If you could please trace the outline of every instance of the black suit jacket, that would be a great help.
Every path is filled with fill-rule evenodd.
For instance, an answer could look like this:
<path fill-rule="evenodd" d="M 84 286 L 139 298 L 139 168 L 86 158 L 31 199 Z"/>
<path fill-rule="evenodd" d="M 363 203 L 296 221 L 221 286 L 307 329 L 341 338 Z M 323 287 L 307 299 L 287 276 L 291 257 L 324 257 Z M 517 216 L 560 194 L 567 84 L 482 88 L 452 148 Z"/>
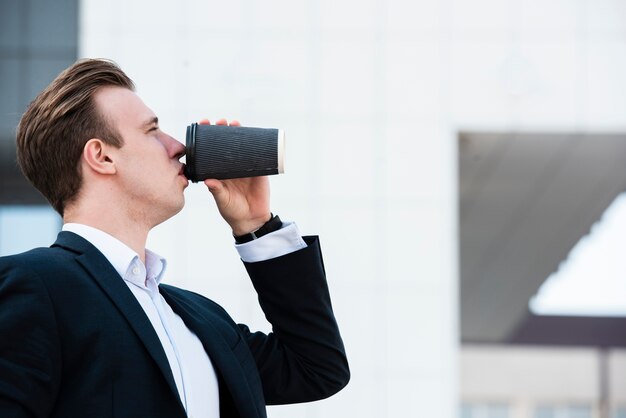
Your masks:
<path fill-rule="evenodd" d="M 139 304 L 107 259 L 89 242 L 71 232 L 61 232 L 53 247 L 35 249 L 22 254 L 0 258 L 0 417 L 36 417 L 89 418 L 186 417 L 168 362 L 157 335 Z M 347 384 L 349 373 L 343 345 L 331 307 L 318 240 L 309 236 L 306 248 L 275 259 L 245 265 L 259 297 L 260 304 L 273 329 L 271 334 L 253 333 L 244 325 L 237 325 L 220 305 L 198 294 L 167 285 L 160 285 L 160 292 L 172 308 L 200 339 L 216 370 L 220 385 L 221 416 L 226 417 L 266 417 L 265 405 L 311 401 L 330 396 Z"/>

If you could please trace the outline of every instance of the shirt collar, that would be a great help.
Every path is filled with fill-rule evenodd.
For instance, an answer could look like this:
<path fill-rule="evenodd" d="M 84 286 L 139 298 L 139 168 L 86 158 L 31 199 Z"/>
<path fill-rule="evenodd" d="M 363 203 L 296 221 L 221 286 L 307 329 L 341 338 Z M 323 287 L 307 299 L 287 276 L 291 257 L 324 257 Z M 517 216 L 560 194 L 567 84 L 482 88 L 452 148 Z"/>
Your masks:
<path fill-rule="evenodd" d="M 165 259 L 159 255 L 147 249 L 145 253 L 146 265 L 142 263 L 137 253 L 121 241 L 103 231 L 86 225 L 75 223 L 66 223 L 61 230 L 75 233 L 88 241 L 98 249 L 107 259 L 122 278 L 142 287 L 146 287 L 146 279 L 154 279 L 157 285 L 161 282 L 167 263 Z"/>

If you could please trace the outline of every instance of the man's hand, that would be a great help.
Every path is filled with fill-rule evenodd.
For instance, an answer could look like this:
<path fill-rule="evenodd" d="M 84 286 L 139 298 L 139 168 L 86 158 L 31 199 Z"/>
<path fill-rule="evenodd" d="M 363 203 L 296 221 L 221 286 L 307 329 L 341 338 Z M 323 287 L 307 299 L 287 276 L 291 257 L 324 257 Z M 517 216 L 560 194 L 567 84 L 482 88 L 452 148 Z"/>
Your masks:
<path fill-rule="evenodd" d="M 235 236 L 243 235 L 256 230 L 269 220 L 271 215 L 269 207 L 270 195 L 269 179 L 265 176 L 257 177 L 223 180 L 209 179 L 204 181 L 214 198 L 221 215 L 230 226 Z M 228 123 L 225 119 L 221 119 L 215 123 L 218 125 L 240 126 L 239 121 L 232 121 Z M 203 119 L 198 124 L 211 124 L 207 119 Z"/>

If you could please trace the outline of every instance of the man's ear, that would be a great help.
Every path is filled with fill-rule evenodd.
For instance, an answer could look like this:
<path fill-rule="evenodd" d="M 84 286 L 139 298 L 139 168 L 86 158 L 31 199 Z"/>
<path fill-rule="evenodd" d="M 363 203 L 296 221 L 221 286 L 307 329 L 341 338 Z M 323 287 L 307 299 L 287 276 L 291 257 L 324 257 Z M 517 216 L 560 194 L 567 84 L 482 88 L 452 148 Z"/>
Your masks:
<path fill-rule="evenodd" d="M 92 138 L 85 145 L 83 151 L 83 158 L 86 164 L 94 171 L 100 174 L 116 174 L 116 168 L 115 164 L 110 157 L 109 152 L 112 147 L 101 140 L 102 139 Z"/>

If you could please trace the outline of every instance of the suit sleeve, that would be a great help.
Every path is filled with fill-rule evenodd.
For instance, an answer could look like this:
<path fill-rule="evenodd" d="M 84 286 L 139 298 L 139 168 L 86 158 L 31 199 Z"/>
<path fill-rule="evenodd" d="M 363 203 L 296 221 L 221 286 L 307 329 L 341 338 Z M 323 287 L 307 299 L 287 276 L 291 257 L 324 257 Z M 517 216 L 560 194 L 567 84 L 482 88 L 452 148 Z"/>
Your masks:
<path fill-rule="evenodd" d="M 258 294 L 259 301 L 267 319 L 272 324 L 273 332 L 267 335 L 259 332 L 251 333 L 245 325 L 240 325 L 257 364 L 263 385 L 265 400 L 268 405 L 305 402 L 326 398 L 342 389 L 349 382 L 350 374 L 344 347 L 333 312 L 318 239 L 314 237 L 306 237 L 307 247 L 284 256 L 256 263 L 244 263 Z"/>
<path fill-rule="evenodd" d="M 61 366 L 59 342 L 54 310 L 46 288 L 38 276 L 27 268 L 15 266 L 9 261 L 12 257 L 0 258 L 0 416 L 20 418 L 25 417 L 46 417 L 50 414 L 58 388 Z"/>

